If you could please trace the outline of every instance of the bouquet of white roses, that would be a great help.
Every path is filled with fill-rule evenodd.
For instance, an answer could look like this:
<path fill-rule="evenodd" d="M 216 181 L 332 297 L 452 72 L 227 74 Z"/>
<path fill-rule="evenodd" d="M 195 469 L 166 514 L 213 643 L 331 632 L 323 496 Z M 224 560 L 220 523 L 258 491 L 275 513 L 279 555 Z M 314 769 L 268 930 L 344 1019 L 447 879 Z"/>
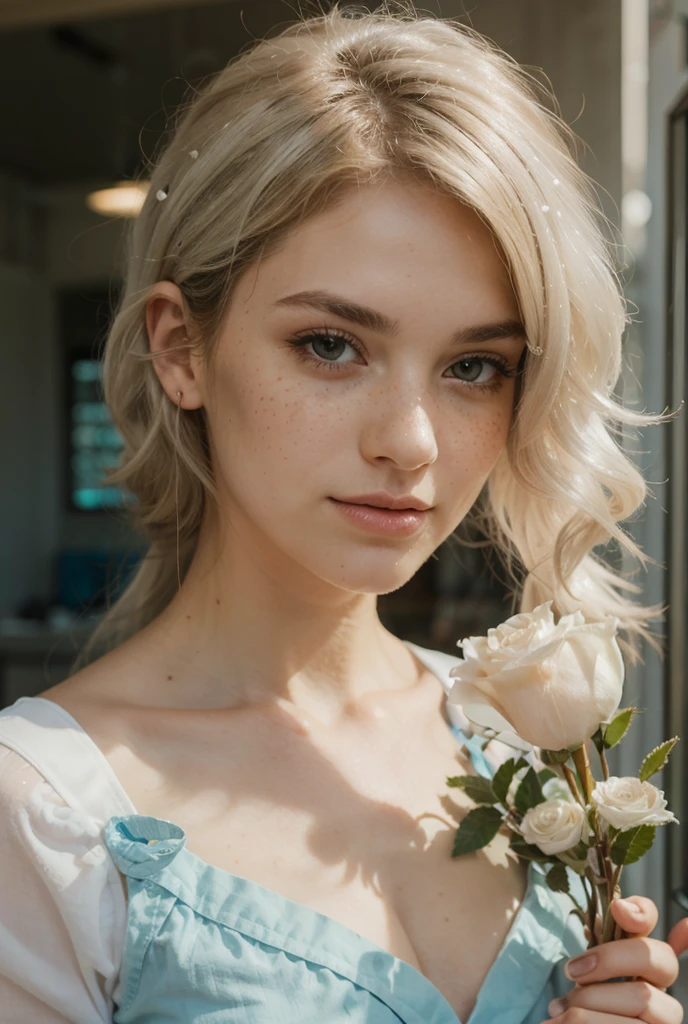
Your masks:
<path fill-rule="evenodd" d="M 663 793 L 647 780 L 663 768 L 678 737 L 666 741 L 645 756 L 637 777 L 610 777 L 605 751 L 622 741 L 637 710 L 633 706 L 619 710 L 625 669 L 616 637 L 618 619 L 586 623 L 581 611 L 562 616 L 555 626 L 550 600 L 529 613 L 515 615 L 483 636 L 460 641 L 465 659 L 449 672 L 456 679 L 448 699 L 460 707 L 479 735 L 517 747 L 520 754 L 503 761 L 491 779 L 474 775 L 449 777 L 447 783 L 462 788 L 478 806 L 463 818 L 455 835 L 454 857 L 483 848 L 501 831 L 510 835 L 510 846 L 519 857 L 541 863 L 550 888 L 568 895 L 587 930 L 589 947 L 623 936 L 610 911 L 611 902 L 621 896 L 619 881 L 623 866 L 641 858 L 652 846 L 657 827 L 677 820 L 668 808 Z M 568 869 L 578 873 L 589 905 L 582 907 L 570 891 Z M 594 779 L 585 742 L 591 741 L 599 757 L 603 780 Z"/>

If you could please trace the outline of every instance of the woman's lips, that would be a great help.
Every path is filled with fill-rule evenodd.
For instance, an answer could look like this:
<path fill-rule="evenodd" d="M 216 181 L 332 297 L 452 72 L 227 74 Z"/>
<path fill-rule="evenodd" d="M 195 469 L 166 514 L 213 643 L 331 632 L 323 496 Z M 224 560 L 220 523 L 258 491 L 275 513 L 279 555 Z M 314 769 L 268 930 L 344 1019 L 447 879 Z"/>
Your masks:
<path fill-rule="evenodd" d="M 329 499 L 352 524 L 367 532 L 381 535 L 405 537 L 410 536 L 418 530 L 428 515 L 428 511 L 421 511 L 413 509 L 392 510 L 369 505 L 345 502 L 332 498 Z"/>

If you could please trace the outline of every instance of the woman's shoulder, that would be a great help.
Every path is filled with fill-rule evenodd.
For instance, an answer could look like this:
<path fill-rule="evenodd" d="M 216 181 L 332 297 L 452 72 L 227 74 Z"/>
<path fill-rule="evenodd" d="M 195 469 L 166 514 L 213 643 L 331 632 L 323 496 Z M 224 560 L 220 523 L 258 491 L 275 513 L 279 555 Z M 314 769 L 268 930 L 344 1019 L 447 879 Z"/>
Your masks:
<path fill-rule="evenodd" d="M 137 647 L 132 638 L 83 667 L 65 679 L 38 694 L 38 698 L 52 700 L 74 717 L 87 716 L 96 729 L 99 721 L 128 702 L 128 694 L 140 691 L 147 675 L 151 673 L 147 659 Z"/>
<path fill-rule="evenodd" d="M 107 759 L 97 744 L 97 737 L 108 718 L 106 706 L 89 695 L 95 691 L 87 685 L 96 674 L 86 669 L 76 677 L 68 679 L 34 696 L 23 696 L 0 711 L 0 752 L 4 769 L 0 775 L 0 792 L 5 800 L 26 798 L 30 794 L 33 811 L 39 812 L 43 801 L 57 799 L 73 814 L 101 823 L 113 814 L 130 812 L 131 808 Z M 17 775 L 22 776 L 20 789 L 12 789 L 12 779 Z"/>
<path fill-rule="evenodd" d="M 39 698 L 23 698 L 0 713 L 0 930 L 8 940 L 0 944 L 0 1002 L 13 1020 L 108 1021 L 119 970 L 126 920 L 125 884 L 103 844 L 103 820 L 116 811 L 107 778 L 84 759 L 68 717 L 57 705 Z"/>
<path fill-rule="evenodd" d="M 100 822 L 82 803 L 74 777 L 57 762 L 50 741 L 50 730 L 62 728 L 58 720 L 49 721 L 51 712 L 40 705 L 36 698 L 29 698 L 31 703 L 23 702 L 0 712 L 0 845 L 3 849 L 3 883 L 7 884 L 7 865 L 14 863 L 9 855 L 14 848 L 31 854 L 33 859 L 52 866 L 51 875 L 53 879 L 60 875 L 63 864 L 60 858 L 63 846 L 69 846 L 73 855 L 79 845 L 81 853 L 99 842 Z M 29 863 L 22 858 L 22 869 Z"/>

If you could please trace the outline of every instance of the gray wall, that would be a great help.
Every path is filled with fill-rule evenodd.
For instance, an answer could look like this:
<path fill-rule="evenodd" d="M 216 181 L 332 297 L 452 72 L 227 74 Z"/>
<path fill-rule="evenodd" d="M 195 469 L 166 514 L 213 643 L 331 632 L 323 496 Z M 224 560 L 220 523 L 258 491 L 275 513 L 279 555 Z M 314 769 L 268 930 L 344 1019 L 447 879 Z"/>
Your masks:
<path fill-rule="evenodd" d="M 642 325 L 642 343 L 636 367 L 647 409 L 660 411 L 672 403 L 664 380 L 669 325 L 666 305 L 667 257 L 667 171 L 668 115 L 688 86 L 685 44 L 685 26 L 679 14 L 688 15 L 688 4 L 656 4 L 651 29 L 649 63 L 647 192 L 652 201 L 653 211 L 647 227 L 647 249 L 639 271 L 643 281 Z M 658 500 L 649 503 L 645 516 L 634 529 L 640 542 L 662 565 L 650 568 L 646 590 L 647 601 L 668 600 L 664 589 L 667 573 L 662 567 L 670 556 L 667 546 L 668 507 L 666 482 L 668 474 L 667 449 L 669 431 L 685 431 L 686 409 L 672 426 L 650 428 L 637 443 Z M 637 683 L 647 710 L 643 741 L 645 750 L 680 731 L 680 723 L 674 721 L 669 732 L 664 724 L 666 663 L 651 655 Z M 669 884 L 674 889 L 678 884 L 678 869 L 686 853 L 679 848 L 679 827 L 659 830 L 659 849 L 640 862 L 645 868 L 644 882 L 651 892 L 664 880 L 667 851 L 671 869 Z M 673 993 L 688 1009 L 688 958 L 686 954 L 682 964 L 682 976 Z M 656 933 L 660 938 L 684 913 L 673 901 L 668 904 L 663 925 Z M 671 785 L 672 776 L 687 762 L 681 750 L 659 785 L 670 785 L 669 795 L 679 787 Z"/>
<path fill-rule="evenodd" d="M 34 594 L 47 592 L 50 552 L 55 548 L 60 521 L 56 500 L 57 453 L 55 428 L 58 414 L 55 383 L 58 373 L 54 332 L 53 292 L 47 277 L 20 267 L 0 263 L 0 342 L 3 385 L 0 406 L 0 479 L 2 483 L 0 499 L 0 535 L 4 539 L 0 549 L 0 615 L 6 614 L 20 602 Z"/>
<path fill-rule="evenodd" d="M 64 384 L 57 315 L 57 292 L 62 287 L 107 284 L 120 249 L 122 225 L 92 216 L 83 204 L 83 189 L 36 190 L 24 186 L 15 176 L 0 172 L 0 229 L 0 364 L 3 368 L 3 396 L 0 405 L 0 556 L 0 617 L 11 614 L 29 597 L 49 598 L 53 555 L 59 548 L 122 544 L 128 534 L 113 517 L 71 514 L 65 507 L 63 426 Z M 22 226 L 31 234 L 30 247 Z"/>
<path fill-rule="evenodd" d="M 621 192 L 621 0 L 556 0 L 483 0 L 469 5 L 461 0 L 441 0 L 439 7 L 442 16 L 458 18 L 491 38 L 521 64 L 529 66 L 540 82 L 544 74 L 549 79 L 563 118 L 582 139 L 579 155 L 581 166 L 601 185 L 604 213 L 618 226 Z M 438 6 L 427 3 L 423 6 L 434 12 Z M 470 18 L 462 14 L 468 7 Z"/>

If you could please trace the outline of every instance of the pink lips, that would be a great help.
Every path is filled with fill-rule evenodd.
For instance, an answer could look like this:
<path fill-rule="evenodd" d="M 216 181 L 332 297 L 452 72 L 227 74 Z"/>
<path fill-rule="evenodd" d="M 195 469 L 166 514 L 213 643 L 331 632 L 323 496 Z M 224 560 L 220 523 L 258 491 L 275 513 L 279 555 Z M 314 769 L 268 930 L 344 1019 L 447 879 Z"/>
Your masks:
<path fill-rule="evenodd" d="M 363 504 L 382 508 L 386 510 L 414 510 L 425 511 L 432 507 L 429 503 L 414 495 L 410 494 L 396 496 L 383 491 L 342 498 L 337 500 L 351 504 Z"/>
<path fill-rule="evenodd" d="M 428 514 L 428 506 L 420 501 L 424 508 L 405 507 L 393 509 L 359 502 L 345 501 L 331 498 L 332 503 L 354 525 L 367 532 L 381 535 L 403 537 L 411 536 L 420 528 Z"/>

